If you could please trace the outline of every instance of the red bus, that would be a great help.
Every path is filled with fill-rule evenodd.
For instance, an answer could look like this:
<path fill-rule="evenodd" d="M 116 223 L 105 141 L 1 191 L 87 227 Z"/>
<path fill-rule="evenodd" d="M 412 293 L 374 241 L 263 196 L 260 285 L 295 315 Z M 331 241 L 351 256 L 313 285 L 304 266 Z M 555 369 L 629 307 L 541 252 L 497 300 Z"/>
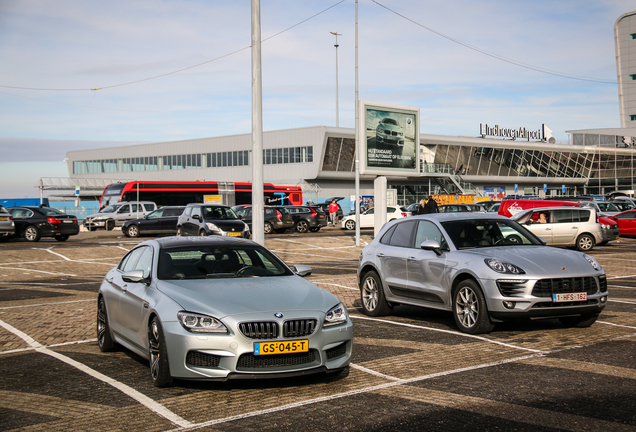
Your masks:
<path fill-rule="evenodd" d="M 205 195 L 220 195 L 224 204 L 231 206 L 241 204 L 252 204 L 252 183 L 246 183 L 193 181 L 133 181 L 109 184 L 104 190 L 100 199 L 100 208 L 121 201 L 154 201 L 158 206 L 175 205 L 185 205 L 189 203 L 203 203 Z M 269 205 L 302 205 L 303 201 L 301 186 L 276 186 L 265 182 L 263 186 L 264 192 L 264 204 Z"/>

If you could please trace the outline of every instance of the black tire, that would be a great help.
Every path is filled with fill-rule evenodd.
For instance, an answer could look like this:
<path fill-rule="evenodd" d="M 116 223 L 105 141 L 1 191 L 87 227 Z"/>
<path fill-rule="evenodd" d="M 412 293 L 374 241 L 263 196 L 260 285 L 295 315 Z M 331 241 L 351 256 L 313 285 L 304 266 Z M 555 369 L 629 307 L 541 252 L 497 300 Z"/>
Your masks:
<path fill-rule="evenodd" d="M 465 333 L 472 334 L 489 333 L 494 327 L 489 316 L 485 299 L 481 290 L 475 281 L 468 279 L 459 284 L 453 291 L 453 295 L 452 310 L 455 321 L 460 330 Z"/>
<path fill-rule="evenodd" d="M 170 374 L 168 355 L 160 319 L 156 316 L 152 319 L 149 329 L 148 328 L 151 379 L 156 387 L 166 387 L 172 385 L 172 378 Z"/>
<path fill-rule="evenodd" d="M 271 223 L 266 221 L 264 224 L 264 234 L 271 234 L 273 230 L 273 225 L 272 227 Z"/>
<path fill-rule="evenodd" d="M 108 231 L 112 231 L 115 227 L 115 221 L 113 220 L 107 220 L 105 223 L 105 229 Z"/>
<path fill-rule="evenodd" d="M 96 231 L 97 229 L 97 228 L 93 226 L 89 226 L 88 229 L 90 231 Z"/>
<path fill-rule="evenodd" d="M 279 234 L 282 234 L 286 232 L 286 229 L 282 228 L 283 229 L 276 229 L 275 232 Z"/>
<path fill-rule="evenodd" d="M 126 233 L 127 236 L 133 238 L 138 237 L 140 234 L 140 230 L 138 226 L 133 224 L 134 225 L 131 225 L 127 228 Z"/>
<path fill-rule="evenodd" d="M 351 219 L 348 219 L 345 223 L 345 228 L 348 230 L 354 230 L 355 228 L 355 221 Z"/>
<path fill-rule="evenodd" d="M 589 234 L 582 234 L 577 238 L 576 243 L 576 249 L 582 252 L 587 252 L 593 249 L 595 240 L 594 241 L 594 237 Z"/>
<path fill-rule="evenodd" d="M 296 227 L 296 231 L 300 233 L 304 233 L 308 232 L 309 228 L 307 221 L 303 220 L 301 220 L 297 222 Z"/>
<path fill-rule="evenodd" d="M 317 226 L 319 227 L 310 228 L 310 231 L 313 232 L 318 232 L 321 228 L 321 226 Z"/>
<path fill-rule="evenodd" d="M 564 317 L 558 319 L 565 327 L 573 327 L 582 328 L 589 327 L 595 323 L 599 315 L 600 314 L 586 314 L 588 315 L 583 315 L 575 317 Z"/>
<path fill-rule="evenodd" d="M 362 308 L 364 314 L 375 317 L 380 316 L 390 315 L 392 311 L 392 306 L 386 301 L 380 277 L 376 272 L 372 270 L 364 274 L 360 283 L 360 289 Z"/>
<path fill-rule="evenodd" d="M 68 240 L 69 236 L 70 235 L 57 235 L 56 237 L 55 235 L 55 240 L 60 241 L 64 241 Z"/>
<path fill-rule="evenodd" d="M 184 235 L 182 233 L 182 227 L 180 226 L 179 225 L 176 229 L 175 237 L 176 236 L 180 236 Z"/>
<path fill-rule="evenodd" d="M 609 243 L 607 242 L 609 241 L 604 241 L 599 243 L 598 242 L 597 246 L 603 246 Z"/>
<path fill-rule="evenodd" d="M 28 241 L 32 242 L 36 242 L 40 240 L 41 236 L 39 229 L 35 226 L 34 225 L 30 225 L 25 228 L 24 234 L 24 238 Z"/>
<path fill-rule="evenodd" d="M 108 320 L 108 316 L 104 298 L 100 297 L 98 301 L 97 322 L 96 331 L 99 350 L 103 352 L 109 352 L 114 350 L 115 346 L 115 342 L 113 341 Z"/>
<path fill-rule="evenodd" d="M 199 236 L 207 236 L 207 234 L 205 230 L 203 229 L 202 228 L 199 232 Z"/>

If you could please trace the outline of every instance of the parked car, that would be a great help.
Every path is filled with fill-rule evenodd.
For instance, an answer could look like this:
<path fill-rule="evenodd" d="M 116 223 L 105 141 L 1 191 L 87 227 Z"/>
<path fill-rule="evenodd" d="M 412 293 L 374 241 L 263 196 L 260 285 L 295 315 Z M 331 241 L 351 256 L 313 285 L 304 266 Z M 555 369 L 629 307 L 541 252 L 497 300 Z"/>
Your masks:
<path fill-rule="evenodd" d="M 11 213 L 15 227 L 15 237 L 23 237 L 28 241 L 35 242 L 39 241 L 42 237 L 52 237 L 59 241 L 65 241 L 72 235 L 77 235 L 79 232 L 78 218 L 74 215 L 68 215 L 54 208 L 25 206 L 26 207 L 9 207 L 7 210 Z"/>
<path fill-rule="evenodd" d="M 628 210 L 611 217 L 617 224 L 621 235 L 636 235 L 636 210 Z"/>
<path fill-rule="evenodd" d="M 438 206 L 438 209 L 439 213 L 461 212 L 471 212 L 471 209 L 465 204 L 445 204 L 447 205 L 442 205 Z"/>
<path fill-rule="evenodd" d="M 608 296 L 605 272 L 595 259 L 581 252 L 547 247 L 530 231 L 515 221 L 498 215 L 467 213 L 447 213 L 420 215 L 386 224 L 370 244 L 363 249 L 357 274 L 363 313 L 372 316 L 390 315 L 394 305 L 403 304 L 443 310 L 452 312 L 457 326 L 463 332 L 473 334 L 490 332 L 496 321 L 523 318 L 557 318 L 566 326 L 586 327 L 593 324 L 606 304 Z"/>
<path fill-rule="evenodd" d="M 375 219 L 374 215 L 376 208 L 374 207 L 360 214 L 360 228 L 373 228 Z M 399 206 L 387 206 L 387 221 L 391 221 L 405 217 L 407 217 L 407 209 Z M 354 230 L 355 228 L 355 214 L 346 216 L 341 222 L 341 229 Z"/>
<path fill-rule="evenodd" d="M 592 250 L 594 245 L 617 239 L 619 234 L 617 229 L 609 235 L 602 231 L 615 229 L 605 228 L 599 223 L 596 211 L 590 208 L 568 207 L 539 207 L 516 213 L 512 218 L 536 235 L 544 239 L 547 245 L 562 246 L 574 246 L 580 251 L 586 252 Z M 545 218 L 545 222 L 540 221 L 542 214 Z"/>
<path fill-rule="evenodd" d="M 15 224 L 12 215 L 0 204 L 0 240 L 4 240 L 13 237 L 15 234 Z"/>
<path fill-rule="evenodd" d="M 217 204 L 188 204 L 177 220 L 176 236 L 202 236 L 213 235 L 237 237 L 249 238 L 250 234 L 249 228 L 247 224 L 238 218 L 234 211 L 228 206 Z"/>
<path fill-rule="evenodd" d="M 636 209 L 636 205 L 633 202 L 629 201 L 619 200 L 611 201 L 611 203 L 615 206 L 622 212 L 629 210 Z"/>
<path fill-rule="evenodd" d="M 335 296 L 302 278 L 312 272 L 310 267 L 298 265 L 291 269 L 268 249 L 252 241 L 217 237 L 199 239 L 170 237 L 145 241 L 126 254 L 119 264 L 107 273 L 100 287 L 97 302 L 97 340 L 101 352 L 112 351 L 118 343 L 150 362 L 150 377 L 156 387 L 170 386 L 174 378 L 223 381 L 235 378 L 260 378 L 287 377 L 321 372 L 334 373 L 341 372 L 349 365 L 352 351 L 353 327 L 345 306 Z"/>
<path fill-rule="evenodd" d="M 88 216 L 84 219 L 83 224 L 88 230 L 92 231 L 98 228 L 103 228 L 107 230 L 111 230 L 116 226 L 121 226 L 127 221 L 139 218 L 140 216 L 144 216 L 157 209 L 156 203 L 148 201 L 141 201 L 139 202 L 119 202 L 106 206 L 97 213 Z"/>
<path fill-rule="evenodd" d="M 122 229 L 123 234 L 129 237 L 137 237 L 146 234 L 169 234 L 174 235 L 176 232 L 176 227 L 179 216 L 183 213 L 185 206 L 166 206 L 158 209 L 142 218 L 124 222 Z"/>
<path fill-rule="evenodd" d="M 406 210 L 407 216 L 410 216 L 418 214 L 420 206 L 419 202 L 417 203 L 413 203 L 409 205 L 405 208 Z"/>
<path fill-rule="evenodd" d="M 269 234 L 274 232 L 279 233 L 283 233 L 288 229 L 294 228 L 294 223 L 291 215 L 284 207 L 266 206 L 264 208 L 264 233 Z M 239 205 L 232 207 L 237 216 L 248 225 L 251 233 L 252 227 L 252 205 Z"/>
<path fill-rule="evenodd" d="M 607 202 L 585 201 L 587 202 L 582 202 L 577 205 L 578 207 L 587 208 L 594 208 L 599 216 L 610 217 L 616 215 L 622 211 L 613 203 Z"/>
<path fill-rule="evenodd" d="M 305 233 L 309 231 L 314 232 L 318 231 L 323 227 L 328 225 L 328 215 L 317 205 L 310 206 L 304 205 L 306 206 L 283 206 L 291 215 L 294 222 L 294 226 L 297 232 L 301 233 Z"/>
<path fill-rule="evenodd" d="M 344 197 L 332 197 L 334 198 L 329 198 L 323 203 L 318 204 L 318 205 L 323 211 L 328 218 L 329 216 L 329 204 L 334 200 L 335 200 L 338 206 L 338 210 L 336 214 L 336 223 L 339 223 L 342 218 L 344 217 L 344 213 L 342 208 L 338 201 L 340 201 L 344 199 Z"/>
<path fill-rule="evenodd" d="M 483 205 L 487 212 L 490 212 L 492 207 L 493 207 L 497 204 L 500 204 L 500 201 L 483 201 L 479 203 L 482 205 Z"/>
<path fill-rule="evenodd" d="M 498 202 L 488 208 L 487 211 L 487 213 L 498 213 L 501 204 L 502 203 Z"/>
<path fill-rule="evenodd" d="M 381 120 L 376 128 L 376 142 L 384 144 L 394 144 L 400 146 L 404 146 L 404 129 L 396 119 L 386 117 Z"/>

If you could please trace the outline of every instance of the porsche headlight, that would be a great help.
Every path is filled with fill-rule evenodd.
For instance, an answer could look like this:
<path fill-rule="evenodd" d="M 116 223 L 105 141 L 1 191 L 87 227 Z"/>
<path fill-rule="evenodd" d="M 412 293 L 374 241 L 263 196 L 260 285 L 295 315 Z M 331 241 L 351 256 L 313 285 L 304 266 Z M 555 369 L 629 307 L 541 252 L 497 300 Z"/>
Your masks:
<path fill-rule="evenodd" d="M 182 311 L 177 313 L 178 319 L 181 324 L 186 330 L 197 333 L 227 333 L 227 328 L 218 320 L 210 316 Z"/>
<path fill-rule="evenodd" d="M 595 270 L 600 271 L 602 270 L 601 266 L 598 263 L 594 258 L 586 254 L 584 254 L 585 259 L 586 259 Z"/>
<path fill-rule="evenodd" d="M 323 322 L 323 327 L 326 327 L 346 323 L 348 318 L 347 311 L 345 307 L 341 302 L 339 304 L 330 309 L 326 314 L 324 324 Z"/>
<path fill-rule="evenodd" d="M 525 271 L 519 267 L 513 264 L 493 258 L 489 258 L 484 260 L 487 265 L 493 270 L 499 273 L 510 274 L 525 274 Z"/>

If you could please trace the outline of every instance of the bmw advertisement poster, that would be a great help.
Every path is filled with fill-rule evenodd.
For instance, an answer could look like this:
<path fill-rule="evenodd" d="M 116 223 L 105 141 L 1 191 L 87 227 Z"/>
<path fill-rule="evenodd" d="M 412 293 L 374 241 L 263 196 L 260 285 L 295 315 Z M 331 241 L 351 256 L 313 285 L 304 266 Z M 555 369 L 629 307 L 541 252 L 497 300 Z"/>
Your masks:
<path fill-rule="evenodd" d="M 361 174 L 392 175 L 419 173 L 419 160 L 418 156 L 419 140 L 419 108 L 360 101 L 360 111 L 363 115 L 359 131 L 359 137 L 361 153 Z"/>

